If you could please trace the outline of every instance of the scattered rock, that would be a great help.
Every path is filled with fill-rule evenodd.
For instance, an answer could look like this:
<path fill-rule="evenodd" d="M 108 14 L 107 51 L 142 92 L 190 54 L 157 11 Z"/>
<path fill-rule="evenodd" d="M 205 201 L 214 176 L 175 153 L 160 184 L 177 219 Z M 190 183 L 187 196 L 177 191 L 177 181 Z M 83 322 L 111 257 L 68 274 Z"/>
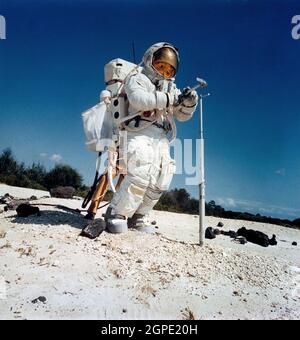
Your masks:
<path fill-rule="evenodd" d="M 0 203 L 2 204 L 6 204 L 14 200 L 14 197 L 13 197 L 8 194 L 3 195 L 5 196 L 0 197 Z"/>
<path fill-rule="evenodd" d="M 7 241 L 6 244 L 5 244 L 1 246 L 0 245 L 0 249 L 8 249 L 12 248 L 11 244 Z"/>
<path fill-rule="evenodd" d="M 33 195 L 33 196 L 30 197 L 30 201 L 38 200 L 38 198 L 37 197 Z"/>
<path fill-rule="evenodd" d="M 55 260 L 52 264 L 52 267 L 59 267 L 60 263 L 57 259 L 56 262 Z"/>
<path fill-rule="evenodd" d="M 6 237 L 6 232 L 5 232 L 1 230 L 0 231 L 0 239 L 2 239 Z"/>
<path fill-rule="evenodd" d="M 246 238 L 242 236 L 239 236 L 234 239 L 235 242 L 243 245 L 247 244 L 247 242 L 248 242 Z"/>
<path fill-rule="evenodd" d="M 292 245 L 293 246 L 297 246 L 297 242 L 293 242 Z"/>
<path fill-rule="evenodd" d="M 244 227 L 242 228 L 240 228 L 237 232 L 238 236 L 242 236 L 246 238 L 248 242 L 250 242 L 259 245 L 263 247 L 267 247 L 270 245 L 270 241 L 268 236 L 265 234 L 259 231 L 248 229 L 248 230 Z"/>
<path fill-rule="evenodd" d="M 234 239 L 237 238 L 238 235 L 237 234 L 235 231 L 229 230 L 231 231 L 226 232 L 228 231 L 221 231 L 221 234 L 226 236 L 230 236 L 229 237 Z"/>
<path fill-rule="evenodd" d="M 216 234 L 215 236 L 214 231 L 212 227 L 208 227 L 205 232 L 205 238 L 208 239 L 214 239 L 216 238 Z"/>
<path fill-rule="evenodd" d="M 40 214 L 40 211 L 38 207 L 34 207 L 28 204 L 20 204 L 16 209 L 18 217 L 27 217 L 31 215 Z"/>
<path fill-rule="evenodd" d="M 1 204 L 0 207 L 0 213 L 2 213 L 6 211 L 5 209 L 6 205 Z"/>
<path fill-rule="evenodd" d="M 31 301 L 34 305 L 35 304 L 39 302 L 46 303 L 47 300 L 46 297 L 42 296 L 39 297 Z"/>
<path fill-rule="evenodd" d="M 125 255 L 130 253 L 130 251 L 131 250 L 127 249 L 123 248 L 125 249 L 120 249 L 120 254 Z"/>
<path fill-rule="evenodd" d="M 100 219 L 96 219 L 83 228 L 80 234 L 80 236 L 86 237 L 91 239 L 95 239 L 96 238 L 106 229 L 106 223 L 104 220 Z"/>
<path fill-rule="evenodd" d="M 32 247 L 28 247 L 26 248 L 18 248 L 17 250 L 20 254 L 20 256 L 24 256 L 22 255 L 29 256 L 34 256 L 34 253 Z"/>
<path fill-rule="evenodd" d="M 220 229 L 216 228 L 215 227 L 214 231 L 213 231 L 216 236 L 220 235 L 221 233 Z"/>
<path fill-rule="evenodd" d="M 237 291 L 234 291 L 233 294 L 235 296 L 241 296 L 241 293 Z"/>
<path fill-rule="evenodd" d="M 272 237 L 269 241 L 269 244 L 272 246 L 276 246 L 277 244 L 276 236 L 274 233 Z"/>
<path fill-rule="evenodd" d="M 29 202 L 24 201 L 26 202 L 23 201 L 19 202 L 21 201 L 15 202 L 17 201 L 13 201 L 9 203 L 6 206 L 6 211 L 11 210 L 16 210 L 16 209 L 18 206 L 19 205 L 23 203 L 25 204 Z"/>
<path fill-rule="evenodd" d="M 185 320 L 196 320 L 195 314 L 187 307 L 183 312 L 183 316 Z"/>
<path fill-rule="evenodd" d="M 59 198 L 72 199 L 76 191 L 73 187 L 64 187 L 61 186 L 54 188 L 50 190 L 51 196 L 52 197 Z"/>
<path fill-rule="evenodd" d="M 225 223 L 219 222 L 217 226 L 221 228 L 225 225 L 223 224 Z"/>

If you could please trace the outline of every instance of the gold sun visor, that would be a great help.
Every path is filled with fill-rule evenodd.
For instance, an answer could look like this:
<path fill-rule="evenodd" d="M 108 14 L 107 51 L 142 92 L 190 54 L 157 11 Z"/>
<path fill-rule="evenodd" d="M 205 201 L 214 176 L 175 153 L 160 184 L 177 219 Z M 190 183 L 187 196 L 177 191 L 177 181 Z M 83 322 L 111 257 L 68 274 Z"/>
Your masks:
<path fill-rule="evenodd" d="M 171 78 L 174 77 L 177 72 L 178 68 L 178 58 L 177 54 L 172 48 L 168 47 L 162 47 L 154 53 L 152 63 L 156 70 L 160 73 L 167 78 Z M 165 65 L 166 70 L 164 72 L 163 65 Z"/>

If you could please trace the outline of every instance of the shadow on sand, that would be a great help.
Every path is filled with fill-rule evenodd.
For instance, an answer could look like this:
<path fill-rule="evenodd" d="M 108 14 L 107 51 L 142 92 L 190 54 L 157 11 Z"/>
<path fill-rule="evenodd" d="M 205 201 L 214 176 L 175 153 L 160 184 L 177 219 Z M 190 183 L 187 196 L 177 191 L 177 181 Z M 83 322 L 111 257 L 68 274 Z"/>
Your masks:
<path fill-rule="evenodd" d="M 53 226 L 64 225 L 68 225 L 72 227 L 77 229 L 81 229 L 88 225 L 89 221 L 85 219 L 83 215 L 75 213 L 64 211 L 41 210 L 40 215 L 32 215 L 28 217 L 19 217 L 16 215 L 10 217 L 12 223 L 19 224 L 27 224 Z"/>

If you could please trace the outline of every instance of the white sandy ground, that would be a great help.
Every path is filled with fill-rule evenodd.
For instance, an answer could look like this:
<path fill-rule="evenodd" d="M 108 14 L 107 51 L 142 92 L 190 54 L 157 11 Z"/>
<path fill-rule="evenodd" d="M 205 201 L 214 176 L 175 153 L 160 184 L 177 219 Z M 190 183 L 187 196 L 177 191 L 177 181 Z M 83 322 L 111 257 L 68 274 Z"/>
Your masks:
<path fill-rule="evenodd" d="M 46 197 L 50 197 L 50 193 L 46 191 L 39 190 L 27 188 L 24 188 L 9 186 L 5 184 L 0 183 L 0 196 L 4 196 L 6 193 L 10 193 L 11 191 L 11 195 L 17 198 L 22 199 L 26 199 L 32 197 L 30 196 L 35 196 L 38 198 Z"/>
<path fill-rule="evenodd" d="M 263 248 L 253 244 L 239 245 L 224 236 L 218 236 L 216 240 L 206 242 L 203 248 L 194 244 L 198 242 L 198 216 L 152 211 L 152 217 L 159 224 L 158 235 L 149 235 L 134 231 L 119 235 L 112 235 L 105 232 L 94 241 L 77 236 L 85 221 L 79 216 L 51 207 L 41 207 L 42 215 L 18 219 L 14 210 L 0 214 L 0 319 L 222 319 L 300 319 L 300 231 L 273 225 L 208 217 L 206 225 L 215 227 L 220 220 L 224 223 L 224 230 L 236 230 L 242 226 L 263 231 L 269 235 L 276 234 L 279 242 L 277 247 Z M 81 201 L 49 198 L 37 202 L 61 204 L 80 208 Z M 47 301 L 34 304 L 30 301 L 40 296 L 46 297 Z M 294 241 L 298 242 L 298 248 L 290 245 Z"/>

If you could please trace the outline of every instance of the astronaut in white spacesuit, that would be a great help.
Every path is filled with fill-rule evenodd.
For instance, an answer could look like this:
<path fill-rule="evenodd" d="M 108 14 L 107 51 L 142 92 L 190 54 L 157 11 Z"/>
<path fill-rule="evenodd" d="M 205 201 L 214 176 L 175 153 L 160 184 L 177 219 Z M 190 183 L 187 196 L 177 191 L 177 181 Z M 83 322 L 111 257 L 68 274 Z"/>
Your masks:
<path fill-rule="evenodd" d="M 127 79 L 124 87 L 129 103 L 129 115 L 134 112 L 141 111 L 140 115 L 128 122 L 126 126 L 128 143 L 127 164 L 127 173 L 120 187 L 114 195 L 106 214 L 107 229 L 112 233 L 126 232 L 128 227 L 150 233 L 155 232 L 155 228 L 149 220 L 148 215 L 158 201 L 164 191 L 168 190 L 176 169 L 174 160 L 170 156 L 169 144 L 171 139 L 170 135 L 175 135 L 176 131 L 175 119 L 182 122 L 189 120 L 196 108 L 198 101 L 197 91 L 182 91 L 188 95 L 183 96 L 174 83 L 174 79 L 179 67 L 179 57 L 177 49 L 173 45 L 166 43 L 157 43 L 148 49 L 143 58 L 143 68 L 142 72 L 131 76 Z"/>

